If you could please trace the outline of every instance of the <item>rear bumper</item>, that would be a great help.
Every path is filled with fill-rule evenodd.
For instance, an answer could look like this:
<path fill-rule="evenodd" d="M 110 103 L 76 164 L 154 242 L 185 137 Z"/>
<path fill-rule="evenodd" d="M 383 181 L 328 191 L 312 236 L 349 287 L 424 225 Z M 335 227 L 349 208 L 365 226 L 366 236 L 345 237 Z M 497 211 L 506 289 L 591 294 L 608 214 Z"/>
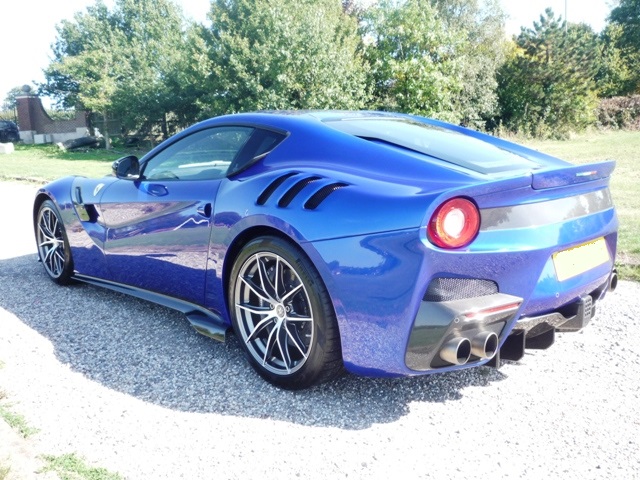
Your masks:
<path fill-rule="evenodd" d="M 617 283 L 617 272 L 613 270 L 607 281 L 589 293 L 582 295 L 575 301 L 563 306 L 555 311 L 535 316 L 522 317 L 513 322 L 523 301 L 518 297 L 498 293 L 472 298 L 437 302 L 423 301 L 411 331 L 405 357 L 406 366 L 412 370 L 422 372 L 460 365 L 480 365 L 488 361 L 493 366 L 499 366 L 501 359 L 518 360 L 523 357 L 525 348 L 546 349 L 554 343 L 556 331 L 565 332 L 576 332 L 585 327 L 595 315 L 597 302 L 609 291 L 614 290 Z M 495 338 L 495 347 L 483 344 L 489 338 Z M 497 348 L 499 339 L 501 347 Z"/>
<path fill-rule="evenodd" d="M 498 340 L 503 333 L 505 328 L 515 316 L 522 302 L 522 298 L 499 293 L 486 296 L 439 302 L 423 301 L 417 315 L 410 335 L 405 357 L 407 367 L 416 371 L 425 371 L 454 365 L 479 364 L 493 356 L 497 350 Z M 490 344 L 486 345 L 487 340 Z"/>

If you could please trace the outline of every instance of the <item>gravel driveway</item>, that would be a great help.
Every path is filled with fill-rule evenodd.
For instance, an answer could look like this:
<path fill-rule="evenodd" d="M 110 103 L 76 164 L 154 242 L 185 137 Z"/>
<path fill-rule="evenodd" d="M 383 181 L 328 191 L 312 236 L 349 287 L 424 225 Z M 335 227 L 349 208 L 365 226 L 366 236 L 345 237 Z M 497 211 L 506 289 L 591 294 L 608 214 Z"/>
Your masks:
<path fill-rule="evenodd" d="M 303 392 L 280 391 L 261 380 L 246 364 L 234 337 L 224 345 L 197 335 L 179 313 L 91 286 L 56 287 L 46 276 L 36 258 L 29 217 L 34 186 L 0 182 L 0 362 L 0 390 L 5 390 L 14 406 L 38 432 L 30 441 L 36 454 L 78 453 L 92 463 L 132 479 L 375 478 L 502 478 L 625 479 L 640 478 L 640 284 L 624 282 L 600 305 L 599 314 L 581 334 L 559 334 L 552 349 L 529 352 L 520 363 L 506 362 L 500 370 L 481 368 L 456 373 L 399 379 L 369 379 L 346 375 L 337 381 Z"/>

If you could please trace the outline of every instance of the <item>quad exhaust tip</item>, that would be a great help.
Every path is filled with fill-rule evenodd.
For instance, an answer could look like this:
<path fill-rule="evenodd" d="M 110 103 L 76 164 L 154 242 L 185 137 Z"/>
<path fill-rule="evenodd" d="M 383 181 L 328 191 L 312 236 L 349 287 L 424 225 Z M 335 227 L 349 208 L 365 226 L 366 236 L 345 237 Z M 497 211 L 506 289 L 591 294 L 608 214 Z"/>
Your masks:
<path fill-rule="evenodd" d="M 471 353 L 481 359 L 485 359 L 492 358 L 497 352 L 499 340 L 497 335 L 493 332 L 482 332 L 474 337 L 471 342 Z"/>
<path fill-rule="evenodd" d="M 614 292 L 617 287 L 618 281 L 618 276 L 617 271 L 618 270 L 614 269 L 613 270 L 610 277 L 609 284 L 609 290 L 610 292 Z"/>
<path fill-rule="evenodd" d="M 447 362 L 454 365 L 465 365 L 470 358 L 472 345 L 469 339 L 462 337 L 455 337 L 447 342 L 440 351 L 440 357 Z"/>
<path fill-rule="evenodd" d="M 499 341 L 497 334 L 493 332 L 483 332 L 478 334 L 471 340 L 464 337 L 455 337 L 446 342 L 440 351 L 440 357 L 445 361 L 453 365 L 463 365 L 467 363 L 472 355 L 483 360 L 492 358 L 497 353 Z"/>

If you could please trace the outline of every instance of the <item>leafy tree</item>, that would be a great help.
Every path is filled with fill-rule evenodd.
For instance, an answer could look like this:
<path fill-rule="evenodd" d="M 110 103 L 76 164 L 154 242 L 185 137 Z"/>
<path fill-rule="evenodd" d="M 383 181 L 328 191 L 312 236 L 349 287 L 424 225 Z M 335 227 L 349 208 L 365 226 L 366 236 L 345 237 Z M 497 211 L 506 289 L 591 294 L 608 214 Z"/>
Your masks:
<path fill-rule="evenodd" d="M 484 127 L 487 120 L 498 113 L 497 89 L 497 71 L 504 62 L 507 48 L 504 29 L 505 15 L 498 0 L 431 0 L 447 29 L 460 32 L 464 39 L 458 52 L 462 85 L 462 89 L 453 99 L 453 109 L 458 113 L 461 123 L 472 126 Z"/>
<path fill-rule="evenodd" d="M 124 126 L 130 129 L 141 126 L 149 129 L 151 123 L 160 121 L 164 138 L 170 134 L 167 124 L 167 114 L 179 108 L 181 85 L 176 80 L 186 42 L 183 26 L 184 20 L 180 9 L 170 0 L 118 0 L 111 19 L 115 29 L 123 35 L 125 39 L 120 58 L 122 72 L 114 98 L 114 109 Z"/>
<path fill-rule="evenodd" d="M 209 16 L 211 27 L 205 30 L 204 40 L 208 50 L 208 60 L 206 64 L 206 77 L 202 90 L 210 92 L 200 100 L 206 113 L 227 113 L 251 110 L 272 109 L 360 108 L 367 98 L 364 64 L 358 52 L 360 43 L 355 19 L 345 13 L 340 0 L 213 0 Z"/>
<path fill-rule="evenodd" d="M 117 0 L 112 12 L 101 1 L 97 0 L 95 4 L 76 14 L 72 20 L 64 20 L 57 26 L 58 36 L 52 47 L 54 59 L 45 71 L 45 83 L 40 86 L 40 92 L 51 96 L 63 107 L 78 107 L 101 113 L 105 121 L 103 129 L 107 127 L 106 118 L 110 116 L 118 118 L 126 130 L 133 130 L 166 118 L 166 113 L 178 108 L 177 100 L 182 98 L 175 93 L 181 86 L 176 79 L 177 71 L 186 42 L 183 17 L 178 7 L 169 0 Z M 163 122 L 165 137 L 169 133 Z"/>
<path fill-rule="evenodd" d="M 485 119 L 496 112 L 496 72 L 504 57 L 504 16 L 498 2 L 494 0 L 412 0 L 402 1 L 384 0 L 366 11 L 363 17 L 363 35 L 369 44 L 365 51 L 371 67 L 371 79 L 378 108 L 406 111 L 482 127 Z"/>
<path fill-rule="evenodd" d="M 619 26 L 620 28 L 615 39 L 616 46 L 620 49 L 620 59 L 625 65 L 625 69 L 629 72 L 629 76 L 624 83 L 623 90 L 617 94 L 623 94 L 640 93 L 640 70 L 637 65 L 640 65 L 640 0 L 620 0 L 618 5 L 612 9 L 609 18 L 611 25 Z"/>
<path fill-rule="evenodd" d="M 595 79 L 599 97 L 603 97 L 607 98 L 617 96 L 623 96 L 633 92 L 634 76 L 634 70 L 623 55 L 623 51 L 618 47 L 619 41 L 623 32 L 621 24 L 608 23 L 600 35 L 599 66 Z"/>
<path fill-rule="evenodd" d="M 24 94 L 22 87 L 18 86 L 12 88 L 7 94 L 2 105 L 1 110 L 13 110 L 17 107 L 17 102 L 16 98 Z"/>
<path fill-rule="evenodd" d="M 594 109 L 596 102 L 596 89 L 594 79 L 598 66 L 597 57 L 597 36 L 588 25 L 570 24 L 565 32 L 564 22 L 555 17 L 552 9 L 547 9 L 531 30 L 523 28 L 517 37 L 510 56 L 500 72 L 499 83 L 499 95 L 504 123 L 511 129 L 537 135 L 557 134 L 565 130 L 582 128 L 594 121 Z"/>
<path fill-rule="evenodd" d="M 453 121 L 458 120 L 453 110 L 454 97 L 462 92 L 463 88 L 460 62 L 455 54 L 464 39 L 458 32 L 448 30 L 429 0 L 409 0 L 405 2 L 382 0 L 379 4 L 367 10 L 364 15 L 364 36 L 369 44 L 365 51 L 366 58 L 370 65 L 371 79 L 377 108 L 431 116 Z"/>

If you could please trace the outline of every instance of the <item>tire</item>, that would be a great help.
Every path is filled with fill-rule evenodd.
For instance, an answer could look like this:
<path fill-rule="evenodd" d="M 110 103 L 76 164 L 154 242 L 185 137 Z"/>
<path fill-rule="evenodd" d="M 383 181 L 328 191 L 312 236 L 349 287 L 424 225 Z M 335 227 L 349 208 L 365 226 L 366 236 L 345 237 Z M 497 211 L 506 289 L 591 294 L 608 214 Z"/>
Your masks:
<path fill-rule="evenodd" d="M 56 207 L 52 201 L 47 200 L 42 203 L 38 212 L 36 223 L 36 238 L 39 257 L 49 277 L 55 282 L 61 285 L 67 285 L 72 283 L 73 265 L 70 246 L 61 217 Z"/>
<path fill-rule="evenodd" d="M 243 248 L 235 261 L 230 278 L 229 303 L 234 330 L 253 368 L 265 379 L 277 387 L 293 390 L 304 389 L 336 377 L 343 370 L 339 333 L 334 311 L 325 287 L 313 265 L 298 248 L 277 237 L 260 237 L 250 242 Z"/>

